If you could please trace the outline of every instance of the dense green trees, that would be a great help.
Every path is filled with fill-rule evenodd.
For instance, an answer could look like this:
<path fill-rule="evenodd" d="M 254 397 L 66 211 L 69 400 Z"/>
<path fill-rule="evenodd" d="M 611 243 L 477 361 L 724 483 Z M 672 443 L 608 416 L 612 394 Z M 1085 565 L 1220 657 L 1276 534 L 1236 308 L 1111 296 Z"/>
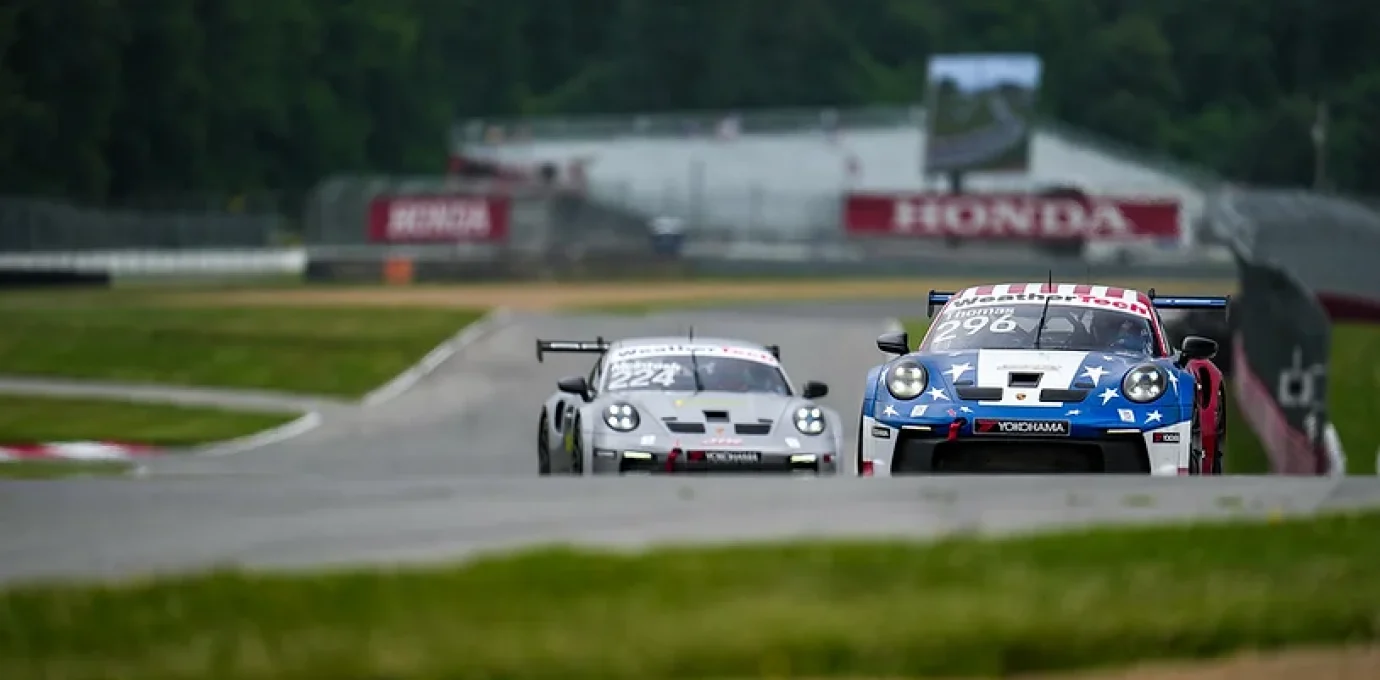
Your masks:
<path fill-rule="evenodd" d="M 1315 170 L 1309 131 L 1320 98 L 1331 108 L 1330 172 L 1339 188 L 1380 192 L 1380 40 L 1380 3 L 1354 0 L 394 0 L 7 0 L 0 9 L 0 192 L 61 194 L 97 200 L 193 191 L 302 190 L 327 173 L 351 171 L 434 172 L 443 166 L 446 127 L 459 116 L 828 104 L 910 103 L 922 89 L 926 56 L 937 51 L 1038 51 L 1046 61 L 1043 109 L 1053 117 L 1257 182 L 1308 184 Z"/>

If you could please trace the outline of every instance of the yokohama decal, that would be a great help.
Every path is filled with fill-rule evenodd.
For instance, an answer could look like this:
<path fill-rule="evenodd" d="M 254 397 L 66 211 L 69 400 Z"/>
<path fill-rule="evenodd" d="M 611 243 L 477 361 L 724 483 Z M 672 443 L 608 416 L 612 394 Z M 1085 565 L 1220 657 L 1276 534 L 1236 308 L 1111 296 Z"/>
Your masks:
<path fill-rule="evenodd" d="M 509 223 L 509 200 L 505 197 L 493 197 L 462 195 L 413 195 L 375 198 L 369 208 L 369 237 L 371 241 L 394 243 L 444 242 L 501 242 L 507 240 Z"/>
<path fill-rule="evenodd" d="M 981 435 L 1032 436 L 1068 436 L 1070 432 L 1070 421 L 1019 420 L 978 418 L 974 422 L 974 434 Z"/>
<path fill-rule="evenodd" d="M 964 237 L 974 239 L 1050 239 L 1085 238 L 1093 240 L 1122 240 L 1147 238 L 1174 239 L 1179 238 L 1181 207 L 1176 199 L 1095 198 L 1087 200 L 999 194 L 950 195 L 942 194 L 886 194 L 852 193 L 846 197 L 843 219 L 847 233 L 857 235 L 908 235 L 922 237 Z"/>

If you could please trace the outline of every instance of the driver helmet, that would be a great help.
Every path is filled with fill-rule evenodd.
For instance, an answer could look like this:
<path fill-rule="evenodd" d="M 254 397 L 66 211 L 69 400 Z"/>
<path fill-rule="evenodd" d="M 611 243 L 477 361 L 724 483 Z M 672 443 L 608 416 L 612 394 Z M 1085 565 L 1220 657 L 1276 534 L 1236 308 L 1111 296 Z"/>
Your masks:
<path fill-rule="evenodd" d="M 1110 313 L 1099 315 L 1094 322 L 1095 328 L 1094 332 L 1099 341 L 1112 351 L 1126 351 L 1142 353 L 1148 352 L 1150 345 L 1150 340 L 1143 325 L 1138 323 L 1133 319 L 1124 315 Z"/>
<path fill-rule="evenodd" d="M 700 368 L 703 375 L 713 380 L 705 380 L 719 390 L 744 392 L 765 391 L 773 390 L 773 386 L 767 374 L 763 369 L 768 368 L 751 361 L 728 359 L 703 361 Z"/>

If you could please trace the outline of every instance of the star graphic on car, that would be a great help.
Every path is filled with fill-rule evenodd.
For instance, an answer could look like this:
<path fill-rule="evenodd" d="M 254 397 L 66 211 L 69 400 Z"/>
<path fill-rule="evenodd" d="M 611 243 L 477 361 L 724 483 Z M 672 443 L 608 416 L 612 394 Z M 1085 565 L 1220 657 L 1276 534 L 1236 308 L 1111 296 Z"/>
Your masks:
<path fill-rule="evenodd" d="M 934 387 L 926 393 L 934 400 L 949 400 L 949 398 L 940 387 Z"/>
<path fill-rule="evenodd" d="M 1176 396 L 1179 392 L 1179 380 L 1178 376 L 1171 372 L 1169 374 L 1169 379 L 1174 389 Z"/>
<path fill-rule="evenodd" d="M 956 381 L 965 373 L 973 369 L 972 364 L 964 362 L 966 363 L 954 364 L 945 372 L 950 376 L 951 380 Z"/>
<path fill-rule="evenodd" d="M 883 412 L 883 416 L 896 416 L 900 413 L 894 409 L 892 405 L 889 404 L 885 406 Z"/>
<path fill-rule="evenodd" d="M 1120 395 L 1117 390 L 1113 388 L 1107 388 L 1099 395 L 1102 400 L 1102 405 L 1106 405 L 1111 399 L 1115 398 Z"/>
<path fill-rule="evenodd" d="M 1157 410 L 1148 413 L 1146 419 L 1145 423 L 1158 422 L 1162 422 L 1162 414 Z"/>
<path fill-rule="evenodd" d="M 1099 384 L 1102 376 L 1109 372 L 1101 366 L 1088 366 L 1084 371 L 1081 377 L 1088 377 L 1093 383 L 1095 385 Z"/>

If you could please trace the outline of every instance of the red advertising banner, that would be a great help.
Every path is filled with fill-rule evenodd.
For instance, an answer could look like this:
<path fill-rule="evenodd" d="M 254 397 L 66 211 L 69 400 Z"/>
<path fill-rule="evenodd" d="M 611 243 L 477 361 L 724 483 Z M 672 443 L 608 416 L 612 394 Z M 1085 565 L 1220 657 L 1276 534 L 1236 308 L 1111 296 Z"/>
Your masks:
<path fill-rule="evenodd" d="M 1180 221 L 1181 207 L 1177 199 L 1156 199 L 1093 197 L 1085 199 L 1044 197 L 1021 194 L 897 194 L 851 193 L 846 196 L 843 218 L 847 234 L 881 236 L 953 237 L 979 239 L 1067 239 L 1081 236 L 1090 240 L 1177 239 L 1181 233 Z"/>
<path fill-rule="evenodd" d="M 370 203 L 368 228 L 370 241 L 393 243 L 475 242 L 504 242 L 508 236 L 510 211 L 510 203 L 508 197 L 465 195 L 410 195 L 377 197 Z"/>

